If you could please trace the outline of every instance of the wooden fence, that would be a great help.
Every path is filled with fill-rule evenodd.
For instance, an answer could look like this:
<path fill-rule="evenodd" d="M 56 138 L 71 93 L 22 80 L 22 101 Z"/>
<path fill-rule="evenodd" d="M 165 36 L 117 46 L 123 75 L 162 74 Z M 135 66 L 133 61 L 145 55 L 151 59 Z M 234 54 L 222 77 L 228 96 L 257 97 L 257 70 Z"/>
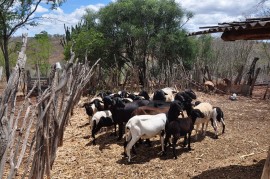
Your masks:
<path fill-rule="evenodd" d="M 15 176 L 20 176 L 20 178 L 26 178 L 39 179 L 44 178 L 45 174 L 50 179 L 50 171 L 53 165 L 56 155 L 57 148 L 63 144 L 63 137 L 66 125 L 69 121 L 71 112 L 77 102 L 80 98 L 82 90 L 91 78 L 93 74 L 93 69 L 99 60 L 91 67 L 87 64 L 81 64 L 74 60 L 75 54 L 71 51 L 71 59 L 64 66 L 63 70 L 56 69 L 52 72 L 54 77 L 47 89 L 41 90 L 42 86 L 40 77 L 38 72 L 38 76 L 23 100 L 18 101 L 16 97 L 20 79 L 24 77 L 24 69 L 26 58 L 25 54 L 27 41 L 27 35 L 23 34 L 23 44 L 17 62 L 16 66 L 0 99 L 0 162 L 0 178 L 15 178 Z M 37 89 L 38 96 L 29 98 L 35 89 Z"/>

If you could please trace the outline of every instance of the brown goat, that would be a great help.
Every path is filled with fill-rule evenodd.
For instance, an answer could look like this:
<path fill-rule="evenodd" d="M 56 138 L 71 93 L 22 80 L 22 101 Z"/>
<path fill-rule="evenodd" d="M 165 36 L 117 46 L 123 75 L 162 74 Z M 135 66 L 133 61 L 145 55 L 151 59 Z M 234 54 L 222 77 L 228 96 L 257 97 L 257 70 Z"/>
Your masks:
<path fill-rule="evenodd" d="M 168 106 L 160 108 L 148 106 L 143 106 L 139 107 L 133 111 L 131 116 L 140 115 L 154 115 L 162 113 L 167 113 L 170 107 Z M 180 114 L 183 118 L 184 116 L 183 112 L 182 111 Z"/>
<path fill-rule="evenodd" d="M 148 106 L 142 106 L 140 107 L 139 107 L 132 112 L 132 116 L 139 115 L 153 115 L 161 113 L 167 113 L 169 109 L 169 106 L 167 107 L 160 108 Z"/>

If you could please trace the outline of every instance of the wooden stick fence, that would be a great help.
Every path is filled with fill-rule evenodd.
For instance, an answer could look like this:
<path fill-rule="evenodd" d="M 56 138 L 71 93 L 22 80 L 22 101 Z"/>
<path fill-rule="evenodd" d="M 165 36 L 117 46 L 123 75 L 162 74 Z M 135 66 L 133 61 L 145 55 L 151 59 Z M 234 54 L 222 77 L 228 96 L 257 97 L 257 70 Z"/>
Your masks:
<path fill-rule="evenodd" d="M 63 139 L 65 128 L 69 121 L 70 117 L 70 113 L 78 100 L 84 87 L 89 81 L 94 72 L 94 68 L 98 64 L 99 60 L 91 67 L 88 63 L 82 64 L 75 60 L 75 54 L 71 51 L 71 58 L 62 70 L 58 68 L 51 72 L 54 77 L 50 86 L 45 90 L 41 92 L 40 84 L 40 80 L 36 81 L 33 87 L 25 97 L 23 101 L 19 104 L 16 99 L 16 95 L 20 79 L 23 77 L 26 58 L 25 54 L 27 41 L 27 34 L 23 34 L 23 44 L 14 70 L 8 82 L 7 86 L 0 99 L 1 106 L 0 109 L 0 157 L 1 161 L 0 166 L 0 178 L 15 178 L 16 175 L 20 175 L 23 178 L 28 178 L 39 179 L 44 177 L 51 178 L 50 174 L 56 155 L 57 148 L 63 144 Z M 34 88 L 38 88 L 39 96 L 35 98 L 30 98 Z"/>

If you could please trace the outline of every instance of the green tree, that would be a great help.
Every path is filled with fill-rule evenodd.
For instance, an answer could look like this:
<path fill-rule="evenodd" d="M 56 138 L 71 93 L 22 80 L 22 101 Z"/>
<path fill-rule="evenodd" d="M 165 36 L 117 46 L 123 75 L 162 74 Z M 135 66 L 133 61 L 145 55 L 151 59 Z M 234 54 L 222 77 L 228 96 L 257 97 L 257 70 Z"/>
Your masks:
<path fill-rule="evenodd" d="M 123 67 L 127 63 L 134 67 L 138 67 L 139 71 L 140 84 L 147 85 L 147 71 L 149 62 L 156 58 L 161 63 L 169 61 L 174 63 L 177 57 L 181 57 L 185 60 L 189 60 L 192 58 L 183 58 L 190 54 L 183 51 L 190 49 L 185 47 L 183 43 L 188 43 L 190 42 L 185 35 L 185 31 L 182 27 L 183 23 L 183 19 L 186 15 L 188 19 L 192 17 L 192 13 L 184 11 L 174 0 L 148 0 L 144 1 L 138 0 L 121 0 L 110 4 L 99 11 L 98 16 L 98 28 L 104 35 L 107 41 L 107 54 L 108 60 L 116 59 L 119 68 Z"/>
<path fill-rule="evenodd" d="M 3 54 L 5 62 L 5 68 L 7 81 L 8 81 L 10 74 L 10 67 L 9 52 L 8 47 L 10 38 L 18 29 L 27 25 L 37 25 L 37 21 L 38 17 L 32 17 L 33 13 L 37 10 L 38 5 L 43 1 L 41 0 L 16 0 L 18 1 L 10 0 L 11 1 L 5 0 L 0 0 L 0 44 L 1 50 Z M 47 0 L 47 2 L 51 2 L 52 6 L 50 7 L 54 8 L 60 5 L 62 5 L 60 4 L 66 0 Z"/>
<path fill-rule="evenodd" d="M 186 68 L 190 68 L 196 52 L 195 47 L 194 38 L 187 38 L 185 29 L 183 29 L 183 25 L 194 15 L 190 12 L 183 10 L 180 5 L 173 0 L 120 0 L 111 3 L 97 12 L 87 10 L 86 15 L 82 18 L 82 22 L 71 28 L 65 27 L 66 33 L 66 38 L 61 42 L 65 48 L 65 56 L 68 58 L 72 40 L 75 42 L 73 49 L 75 49 L 75 53 L 81 60 L 87 50 L 89 60 L 95 60 L 102 57 L 102 66 L 110 68 L 118 67 L 117 71 L 123 71 L 127 66 L 133 69 L 135 68 L 139 70 L 140 84 L 147 86 L 147 79 L 149 75 L 149 69 L 154 67 L 153 64 L 166 65 L 168 61 L 171 63 L 178 63 L 177 59 L 181 58 Z M 185 16 L 187 20 L 183 22 Z"/>
<path fill-rule="evenodd" d="M 52 45 L 48 34 L 46 31 L 42 31 L 41 33 L 35 35 L 34 39 L 31 41 L 29 51 L 27 55 L 28 55 L 28 62 L 33 65 L 37 64 L 39 66 L 41 74 L 45 76 L 47 76 L 48 69 L 50 68 L 49 59 L 52 49 Z"/>

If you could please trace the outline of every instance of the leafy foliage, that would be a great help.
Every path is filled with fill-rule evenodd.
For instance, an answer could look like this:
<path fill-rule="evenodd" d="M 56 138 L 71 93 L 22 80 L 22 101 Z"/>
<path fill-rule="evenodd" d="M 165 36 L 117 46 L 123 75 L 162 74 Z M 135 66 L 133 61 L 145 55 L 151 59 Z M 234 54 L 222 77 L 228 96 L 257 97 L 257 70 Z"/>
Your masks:
<path fill-rule="evenodd" d="M 28 58 L 28 62 L 31 66 L 38 65 L 40 69 L 41 75 L 46 76 L 47 76 L 47 73 L 50 67 L 49 61 L 49 57 L 51 53 L 52 49 L 52 46 L 49 37 L 48 33 L 46 31 L 42 31 L 40 34 L 36 34 L 34 38 L 29 44 L 29 49 L 30 49 L 27 54 Z"/>
<path fill-rule="evenodd" d="M 81 23 L 71 28 L 71 37 L 75 42 L 74 46 L 75 52 L 80 59 L 85 55 L 85 51 L 88 51 L 88 59 L 95 60 L 101 57 L 102 61 L 104 67 L 112 67 L 112 63 L 120 70 L 127 66 L 139 68 L 139 75 L 143 84 L 147 76 L 146 70 L 150 68 L 150 64 L 156 64 L 160 66 L 168 63 L 166 62 L 175 63 L 180 58 L 184 61 L 184 65 L 189 69 L 194 59 L 196 49 L 195 43 L 193 43 L 194 39 L 187 39 L 185 31 L 182 27 L 185 15 L 189 19 L 194 15 L 190 12 L 185 11 L 173 0 L 148 0 L 144 1 L 138 0 L 119 0 L 114 3 L 111 3 L 96 13 L 88 9 L 86 14 L 83 18 Z M 71 42 L 66 45 L 66 55 L 68 55 Z"/>
<path fill-rule="evenodd" d="M 14 1 L 0 0 L 0 47 L 4 57 L 5 63 L 6 78 L 9 79 L 10 73 L 10 60 L 8 47 L 9 45 L 9 41 L 11 37 L 18 29 L 28 25 L 33 26 L 34 26 L 38 25 L 38 21 L 39 17 L 33 16 L 32 16 L 37 9 L 42 0 L 18 0 Z M 53 9 L 54 8 L 61 5 L 65 0 L 47 0 L 48 3 L 51 3 Z"/>

